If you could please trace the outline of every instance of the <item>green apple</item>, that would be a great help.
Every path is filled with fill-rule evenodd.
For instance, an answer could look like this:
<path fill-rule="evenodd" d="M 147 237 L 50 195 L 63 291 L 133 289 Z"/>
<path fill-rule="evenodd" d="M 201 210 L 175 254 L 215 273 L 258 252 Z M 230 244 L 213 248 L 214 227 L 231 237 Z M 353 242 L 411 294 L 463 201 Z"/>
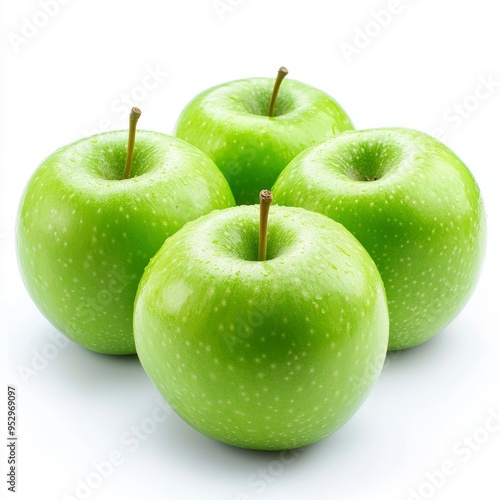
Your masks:
<path fill-rule="evenodd" d="M 383 128 L 346 133 L 304 152 L 291 162 L 278 179 L 273 189 L 277 203 L 301 207 L 319 212 L 343 224 L 368 250 L 378 267 L 386 288 L 391 322 L 389 348 L 395 350 L 412 347 L 429 339 L 451 322 L 464 306 L 471 294 L 479 275 L 485 247 L 485 213 L 479 189 L 472 175 L 462 161 L 442 143 L 422 132 L 398 128 Z"/>
<path fill-rule="evenodd" d="M 335 431 L 351 417 L 367 396 L 382 368 L 388 343 L 388 310 L 381 277 L 369 254 L 344 227 L 322 215 L 297 208 L 271 206 L 267 246 L 267 260 L 259 260 L 259 208 L 255 205 L 235 207 L 215 212 L 188 224 L 166 242 L 147 267 L 139 286 L 134 312 L 134 331 L 139 359 L 155 385 L 177 413 L 194 428 L 215 439 L 238 447 L 268 450 L 290 449 L 315 442 Z"/>
<path fill-rule="evenodd" d="M 39 309 L 50 322 L 70 339 L 93 351 L 112 354 L 135 353 L 132 328 L 133 304 L 139 281 L 148 262 L 169 236 L 181 228 L 185 223 L 214 210 L 234 206 L 234 200 L 226 181 L 215 165 L 205 154 L 179 139 L 161 133 L 146 131 L 138 132 L 131 178 L 125 178 L 124 165 L 132 158 L 127 153 L 127 131 L 114 131 L 87 138 L 61 148 L 42 162 L 27 185 L 20 204 L 17 227 L 17 250 L 20 269 L 26 288 Z"/>
<path fill-rule="evenodd" d="M 285 68 L 281 68 L 273 90 L 273 78 L 252 78 L 229 82 L 209 89 L 196 96 L 183 110 L 176 125 L 175 135 L 196 146 L 210 156 L 225 175 L 233 192 L 237 204 L 254 204 L 262 187 L 271 187 L 284 167 L 299 153 L 306 148 L 353 127 L 349 117 L 334 99 L 322 91 L 298 81 L 284 80 L 278 95 L 279 84 L 287 72 Z"/>

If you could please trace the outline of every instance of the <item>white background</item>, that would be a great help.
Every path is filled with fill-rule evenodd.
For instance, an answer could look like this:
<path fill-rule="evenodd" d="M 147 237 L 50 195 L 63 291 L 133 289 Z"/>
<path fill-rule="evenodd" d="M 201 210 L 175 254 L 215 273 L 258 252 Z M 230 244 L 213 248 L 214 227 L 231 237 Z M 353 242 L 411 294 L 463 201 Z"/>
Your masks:
<path fill-rule="evenodd" d="M 39 499 L 84 498 L 85 490 L 77 491 L 78 481 L 90 479 L 93 487 L 87 499 L 269 499 L 376 500 L 500 498 L 500 430 L 490 417 L 500 412 L 500 342 L 498 315 L 500 197 L 498 193 L 500 125 L 499 1 L 495 0 L 456 1 L 400 0 L 327 1 L 323 0 L 220 0 L 218 9 L 212 0 L 162 2 L 158 1 L 37 0 L 1 2 L 1 210 L 2 321 L 0 498 Z M 294 456 L 241 450 L 222 445 L 195 432 L 174 414 L 159 423 L 166 415 L 154 388 L 135 357 L 115 358 L 91 353 L 64 339 L 38 312 L 25 291 L 17 271 L 14 248 L 14 224 L 21 191 L 37 165 L 55 149 L 99 129 L 126 128 L 129 98 L 143 109 L 140 127 L 170 133 L 183 106 L 198 92 L 221 82 L 252 76 L 274 76 L 280 64 L 288 67 L 291 77 L 318 87 L 333 95 L 349 113 L 357 128 L 403 126 L 446 135 L 444 140 L 469 166 L 482 189 L 488 214 L 489 244 L 482 277 L 472 299 L 452 324 L 430 342 L 389 358 L 379 381 L 360 411 L 336 434 Z M 5 409 L 7 383 L 16 385 L 18 394 L 18 493 L 9 494 L 5 480 Z M 122 460 L 100 481 L 93 465 L 109 459 L 110 454 Z M 43 14 L 43 1 L 53 4 L 51 18 Z M 143 441 L 130 440 L 138 427 Z M 153 71 L 157 79 L 146 78 Z"/>

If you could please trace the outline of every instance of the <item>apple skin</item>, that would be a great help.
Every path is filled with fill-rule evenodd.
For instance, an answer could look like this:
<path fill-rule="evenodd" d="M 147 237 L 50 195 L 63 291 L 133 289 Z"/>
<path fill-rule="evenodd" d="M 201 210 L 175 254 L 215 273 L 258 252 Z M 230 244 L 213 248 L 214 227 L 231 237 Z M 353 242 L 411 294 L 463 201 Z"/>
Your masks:
<path fill-rule="evenodd" d="M 196 96 L 183 110 L 176 125 L 175 135 L 198 147 L 214 160 L 228 180 L 237 204 L 254 204 L 262 189 L 271 187 L 284 167 L 299 153 L 307 147 L 347 130 L 353 129 L 353 125 L 346 113 L 332 97 L 318 89 L 288 78 L 283 81 L 277 98 L 275 116 L 271 118 L 267 116 L 269 103 L 274 84 L 274 78 L 251 78 L 229 82 L 209 89 Z"/>
<path fill-rule="evenodd" d="M 388 313 L 385 293 L 379 272 L 367 252 L 345 228 L 324 216 L 297 208 L 271 207 L 269 218 L 268 261 L 257 262 L 259 206 L 241 206 L 212 213 L 188 224 L 166 242 L 148 266 L 139 285 L 134 314 L 134 331 L 139 359 L 157 388 L 177 413 L 195 429 L 217 440 L 239 447 L 266 450 L 290 449 L 307 445 L 324 438 L 345 423 L 362 403 L 379 375 L 385 358 L 388 339 Z"/>
<path fill-rule="evenodd" d="M 350 132 L 305 151 L 291 162 L 278 179 L 273 189 L 277 204 L 301 207 L 319 212 L 339 222 L 352 232 L 368 251 L 377 265 L 385 284 L 391 321 L 389 350 L 397 350 L 413 347 L 428 340 L 450 323 L 464 307 L 472 292 L 479 276 L 485 248 L 486 222 L 484 207 L 478 186 L 469 170 L 459 158 L 442 143 L 422 132 L 398 128 L 384 128 Z"/>
<path fill-rule="evenodd" d="M 44 316 L 67 337 L 90 350 L 110 354 L 130 354 L 135 352 L 132 328 L 133 305 L 138 284 L 146 265 L 167 238 L 188 222 L 215 209 L 233 206 L 234 200 L 226 181 L 213 162 L 203 153 L 179 139 L 155 132 L 141 131 L 137 133 L 133 166 L 133 178 L 121 180 L 126 156 L 128 131 L 114 131 L 83 139 L 60 149 L 43 161 L 30 180 L 21 199 L 17 224 L 17 252 L 20 271 L 28 292 Z"/>

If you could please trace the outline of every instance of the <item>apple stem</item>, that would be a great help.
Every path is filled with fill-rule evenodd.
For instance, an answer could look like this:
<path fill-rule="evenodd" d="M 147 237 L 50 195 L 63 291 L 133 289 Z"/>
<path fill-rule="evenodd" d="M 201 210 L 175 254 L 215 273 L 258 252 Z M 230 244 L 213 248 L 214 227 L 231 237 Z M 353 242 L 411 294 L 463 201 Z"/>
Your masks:
<path fill-rule="evenodd" d="M 134 106 L 131 110 L 129 121 L 129 128 L 128 143 L 126 161 L 124 170 L 123 175 L 123 179 L 129 179 L 131 175 L 132 163 L 133 159 L 135 142 L 137 123 L 141 114 L 141 110 Z"/>
<path fill-rule="evenodd" d="M 268 223 L 268 219 L 269 211 L 273 198 L 271 191 L 267 190 L 262 190 L 260 193 L 260 215 L 259 236 L 258 259 L 260 261 L 265 261 L 267 256 Z"/>
<path fill-rule="evenodd" d="M 282 81 L 287 76 L 288 72 L 287 68 L 283 67 L 279 68 L 277 76 L 275 82 L 272 94 L 268 112 L 268 117 L 274 117 L 275 110 L 275 106 Z"/>

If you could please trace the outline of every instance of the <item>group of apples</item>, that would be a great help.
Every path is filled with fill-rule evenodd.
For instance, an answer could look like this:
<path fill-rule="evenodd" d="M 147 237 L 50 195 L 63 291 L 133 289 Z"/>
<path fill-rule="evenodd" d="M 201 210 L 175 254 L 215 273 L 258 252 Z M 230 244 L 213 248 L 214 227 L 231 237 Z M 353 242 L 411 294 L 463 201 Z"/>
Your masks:
<path fill-rule="evenodd" d="M 45 317 L 66 336 L 92 351 L 119 355 L 137 353 L 142 365 L 162 395 L 185 421 L 209 437 L 237 446 L 258 449 L 289 449 L 311 444 L 334 432 L 356 412 L 379 376 L 387 350 L 406 349 L 426 341 L 451 322 L 467 302 L 478 278 L 485 247 L 485 214 L 479 188 L 466 165 L 442 143 L 424 133 L 404 128 L 385 128 L 355 131 L 347 114 L 331 96 L 311 86 L 285 78 L 287 71 L 281 67 L 276 78 L 252 78 L 221 84 L 198 95 L 184 109 L 176 124 L 175 137 L 152 131 L 135 131 L 140 110 L 132 108 L 130 130 L 101 133 L 61 148 L 42 162 L 28 183 L 20 204 L 17 229 L 17 250 L 21 273 L 29 294 Z"/>

